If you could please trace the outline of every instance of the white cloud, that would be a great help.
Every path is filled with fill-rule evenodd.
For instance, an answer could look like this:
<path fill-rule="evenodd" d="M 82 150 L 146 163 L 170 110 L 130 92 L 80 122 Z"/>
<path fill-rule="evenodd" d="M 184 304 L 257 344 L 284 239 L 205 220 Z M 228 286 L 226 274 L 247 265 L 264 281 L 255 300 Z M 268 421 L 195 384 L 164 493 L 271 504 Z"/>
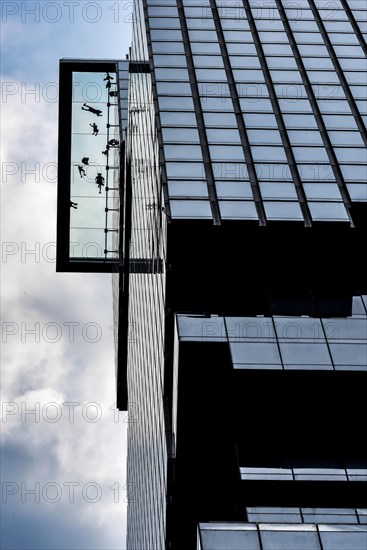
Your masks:
<path fill-rule="evenodd" d="M 119 422 L 115 422 L 115 411 L 110 409 L 115 402 L 115 373 L 114 356 L 111 279 L 109 275 L 55 273 L 53 244 L 56 240 L 56 184 L 52 167 L 57 159 L 57 104 L 30 95 L 22 97 L 22 83 L 27 83 L 29 89 L 43 72 L 44 82 L 54 81 L 59 57 L 68 56 L 73 48 L 73 56 L 78 57 L 78 27 L 68 25 L 69 36 L 62 24 L 47 27 L 47 34 L 41 39 L 35 32 L 40 28 L 13 21 L 5 25 L 2 43 L 13 49 L 14 56 L 5 69 L 7 82 L 12 82 L 16 91 L 2 104 L 1 141 L 2 175 L 7 177 L 2 186 L 2 321 L 3 335 L 2 356 L 2 398 L 15 413 L 2 422 L 3 450 L 20 461 L 9 462 L 4 474 L 9 471 L 17 483 L 39 484 L 77 482 L 81 487 L 90 482 L 98 483 L 103 490 L 101 501 L 91 504 L 81 498 L 73 504 L 61 498 L 60 503 L 50 504 L 44 501 L 31 512 L 42 528 L 44 507 L 66 518 L 71 532 L 80 531 L 80 547 L 83 547 L 83 534 L 92 520 L 95 529 L 103 530 L 107 548 L 124 548 L 125 502 L 126 469 L 125 465 L 126 433 L 125 414 L 120 413 Z M 90 57 L 98 57 L 98 45 L 93 38 L 98 26 L 83 26 L 83 55 L 89 49 Z M 23 42 L 28 45 L 29 59 L 14 57 Z M 64 402 L 80 402 L 75 409 L 75 420 L 70 422 L 69 409 Z M 58 409 L 49 403 L 57 403 L 63 414 L 57 422 L 48 421 Z M 91 419 L 97 410 L 102 411 L 102 417 L 95 423 L 88 421 L 88 411 Z M 21 414 L 35 407 L 40 411 L 39 423 L 32 414 Z M 63 548 L 74 548 L 65 530 L 65 544 L 59 541 Z M 22 506 L 25 514 L 29 513 L 16 494 L 12 504 Z M 119 488 L 119 503 L 113 501 L 114 492 L 109 487 Z M 58 36 L 67 46 L 67 51 L 59 51 Z M 121 38 L 111 37 L 111 53 Z M 70 323 L 75 323 L 73 342 L 70 334 Z M 98 403 L 98 408 L 83 408 L 92 402 Z M 32 538 L 27 538 L 27 548 L 33 547 Z M 100 337 L 98 341 L 92 342 L 98 328 Z M 108 57 L 120 57 L 117 51 Z M 37 169 L 36 175 L 26 171 Z"/>

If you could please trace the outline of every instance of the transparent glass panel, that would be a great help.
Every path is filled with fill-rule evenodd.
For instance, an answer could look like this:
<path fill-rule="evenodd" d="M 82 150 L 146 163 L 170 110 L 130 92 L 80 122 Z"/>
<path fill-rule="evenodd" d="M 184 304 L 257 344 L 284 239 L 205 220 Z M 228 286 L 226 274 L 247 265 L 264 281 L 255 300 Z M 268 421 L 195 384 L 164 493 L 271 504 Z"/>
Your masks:
<path fill-rule="evenodd" d="M 279 128 L 274 114 L 266 113 L 258 113 L 254 114 L 250 113 L 246 113 L 244 116 L 245 125 L 248 127 L 261 128 L 259 127 L 268 128 Z"/>
<path fill-rule="evenodd" d="M 185 67 L 187 66 L 186 61 L 186 59 L 184 55 L 167 55 L 155 54 L 153 55 L 154 65 L 155 67 L 162 66 L 162 67 L 169 66 Z"/>
<path fill-rule="evenodd" d="M 297 112 L 310 113 L 311 115 L 312 111 L 311 106 L 309 101 L 305 99 L 298 99 L 294 101 L 290 101 L 289 99 L 279 99 L 279 104 L 282 112 L 287 113 Z"/>
<path fill-rule="evenodd" d="M 333 64 L 330 58 L 306 57 L 304 57 L 303 60 L 304 65 L 307 70 L 314 70 L 321 69 L 332 70 L 333 68 Z"/>
<path fill-rule="evenodd" d="M 336 318 L 336 319 L 322 321 L 329 341 L 335 341 L 341 342 L 345 340 L 358 340 L 365 341 L 367 346 L 367 321 L 364 319 L 354 319 L 350 318 L 346 319 L 340 319 Z"/>
<path fill-rule="evenodd" d="M 367 543 L 367 532 L 342 532 L 340 529 L 335 532 L 320 532 L 320 535 L 323 547 L 323 550 L 344 550 L 348 548 L 355 550 L 365 550 Z"/>
<path fill-rule="evenodd" d="M 221 25 L 223 30 L 227 30 L 227 31 L 231 30 L 236 31 L 247 30 L 249 27 L 248 22 L 244 19 L 226 19 L 225 17 L 221 17 Z"/>
<path fill-rule="evenodd" d="M 222 550 L 225 548 L 229 548 L 232 550 L 242 550 L 246 547 L 246 550 L 260 550 L 260 548 L 257 531 L 235 531 L 231 529 L 225 530 L 219 530 L 201 531 L 201 550 Z"/>
<path fill-rule="evenodd" d="M 220 212 L 223 219 L 242 219 L 253 220 L 258 219 L 256 208 L 254 202 L 250 201 L 229 201 L 219 201 Z"/>
<path fill-rule="evenodd" d="M 247 365 L 247 368 L 281 368 L 281 361 L 277 345 L 275 342 L 267 342 L 262 341 L 258 342 L 230 342 L 230 349 L 233 363 L 236 364 Z"/>
<path fill-rule="evenodd" d="M 318 221 L 349 221 L 349 218 L 347 212 L 343 203 L 339 202 L 335 202 L 331 203 L 327 202 L 310 202 L 309 205 L 310 212 L 313 220 Z"/>
<path fill-rule="evenodd" d="M 265 211 L 267 219 L 272 220 L 303 220 L 302 212 L 300 206 L 298 202 L 270 202 L 266 201 L 264 204 Z"/>
<path fill-rule="evenodd" d="M 259 33 L 259 37 L 262 43 L 267 44 L 265 43 L 269 42 L 273 44 L 277 43 L 286 44 L 288 43 L 287 35 L 286 32 L 264 32 L 260 31 Z"/>
<path fill-rule="evenodd" d="M 240 104 L 242 111 L 247 112 L 273 112 L 272 105 L 269 99 L 263 98 L 258 98 L 240 98 Z"/>
<path fill-rule="evenodd" d="M 236 145 L 228 146 L 225 145 L 221 146 L 209 145 L 209 150 L 211 158 L 215 161 L 220 160 L 235 160 L 244 161 L 245 159 L 244 152 L 242 146 L 234 146 Z"/>
<path fill-rule="evenodd" d="M 249 179 L 247 167 L 245 163 L 235 162 L 237 163 L 229 162 L 212 162 L 212 167 L 215 180 L 220 180 L 224 181 L 231 180 L 247 180 Z"/>
<path fill-rule="evenodd" d="M 162 53 L 167 53 L 167 46 L 166 42 L 152 42 L 152 51 L 157 54 Z M 169 49 L 170 53 L 184 53 L 184 47 L 183 42 L 170 42 L 170 46 Z"/>
<path fill-rule="evenodd" d="M 350 162 L 363 163 L 367 163 L 367 152 L 365 148 L 355 148 L 349 147 L 343 148 L 339 147 L 335 147 L 334 150 L 337 158 L 339 162 Z"/>
<path fill-rule="evenodd" d="M 336 131 L 328 131 L 329 137 L 333 145 L 359 145 L 363 146 L 364 144 L 360 132 Z"/>
<path fill-rule="evenodd" d="M 247 56 L 238 56 L 230 55 L 229 57 L 231 66 L 233 69 L 238 68 L 249 68 L 260 69 L 260 62 L 258 58 L 257 57 Z"/>
<path fill-rule="evenodd" d="M 242 198 L 247 199 L 252 199 L 253 195 L 250 183 L 242 181 L 216 181 L 216 188 L 218 199 Z"/>
<path fill-rule="evenodd" d="M 303 186 L 306 196 L 308 200 L 334 200 L 341 201 L 342 197 L 339 189 L 337 185 L 333 183 L 327 183 L 316 182 L 312 183 L 304 183 Z"/>
<path fill-rule="evenodd" d="M 267 59 L 267 63 L 269 68 L 272 69 L 292 69 L 297 70 L 297 64 L 294 58 L 292 57 L 272 57 L 268 56 Z"/>
<path fill-rule="evenodd" d="M 184 112 L 167 112 L 161 111 L 160 113 L 161 121 L 162 125 L 168 125 L 176 127 L 177 126 L 197 126 L 196 117 L 194 113 Z"/>
<path fill-rule="evenodd" d="M 228 111 L 233 112 L 233 106 L 231 98 L 227 97 L 202 97 L 201 102 L 203 111 L 216 111 L 223 112 Z"/>
<path fill-rule="evenodd" d="M 284 30 L 284 26 L 282 22 L 282 21 L 274 19 L 266 19 L 262 20 L 258 19 L 255 21 L 257 29 L 263 31 L 267 30 L 268 31 L 273 31 Z"/>
<path fill-rule="evenodd" d="M 236 84 L 238 95 L 241 97 L 249 97 L 254 98 L 269 97 L 269 94 L 266 85 L 261 83 L 250 83 L 238 83 Z"/>
<path fill-rule="evenodd" d="M 261 83 L 265 82 L 264 73 L 259 69 L 234 69 L 233 74 L 234 78 L 236 82 L 257 82 Z"/>
<path fill-rule="evenodd" d="M 166 165 L 167 176 L 170 177 L 170 176 L 181 179 L 186 178 L 191 179 L 189 178 L 201 179 L 205 178 L 205 172 L 203 163 L 193 162 L 167 162 Z"/>
<path fill-rule="evenodd" d="M 194 66 L 197 67 L 201 67 L 205 68 L 216 67 L 222 68 L 223 66 L 223 61 L 221 56 L 206 56 L 194 55 L 193 58 Z"/>
<path fill-rule="evenodd" d="M 242 42 L 240 43 L 252 42 L 253 40 L 251 32 L 244 31 L 238 30 L 240 29 L 230 30 L 225 30 L 224 28 L 224 35 L 226 43 L 235 42 Z"/>
<path fill-rule="evenodd" d="M 280 133 L 278 130 L 262 130 L 248 130 L 247 133 L 250 144 L 270 144 L 281 145 L 282 141 Z"/>
<path fill-rule="evenodd" d="M 295 32 L 294 35 L 295 39 L 298 44 L 324 44 L 324 42 L 323 38 L 321 34 L 306 32 Z"/>
<path fill-rule="evenodd" d="M 190 41 L 209 42 L 217 42 L 217 34 L 215 31 L 205 30 L 191 30 L 190 29 L 189 34 Z"/>
<path fill-rule="evenodd" d="M 233 130 L 225 129 L 207 129 L 207 137 L 209 143 L 239 143 L 241 142 L 240 138 L 239 131 L 234 129 Z"/>
<path fill-rule="evenodd" d="M 266 342 L 276 342 L 273 322 L 271 317 L 226 317 L 225 322 L 229 341 L 234 342 L 257 342 L 261 343 Z"/>
<path fill-rule="evenodd" d="M 325 338 L 323 329 L 320 320 L 315 318 L 287 317 L 274 317 L 274 323 L 276 328 L 276 332 L 279 340 L 292 343 L 297 342 L 310 343 L 325 343 Z"/>
<path fill-rule="evenodd" d="M 363 86 L 350 86 L 350 88 L 354 98 L 357 99 L 361 99 L 366 100 L 367 98 L 367 91 L 365 87 Z M 366 83 L 367 81 L 367 74 L 366 76 Z"/>
<path fill-rule="evenodd" d="M 172 7 L 165 5 L 163 6 L 148 6 L 148 13 L 150 17 L 159 16 L 169 17 L 170 16 L 178 17 L 178 12 L 177 7 Z"/>
<path fill-rule="evenodd" d="M 325 114 L 323 117 L 324 122 L 327 129 L 341 129 L 345 130 L 356 129 L 357 131 L 357 125 L 355 120 L 353 116 L 343 115 L 333 115 Z"/>
<path fill-rule="evenodd" d="M 352 312 L 353 316 L 357 316 L 361 315 L 365 316 L 366 314 L 366 312 L 364 308 L 363 301 L 361 296 L 355 296 L 353 297 L 353 301 Z"/>
<path fill-rule="evenodd" d="M 296 190 L 294 184 L 289 182 L 260 182 L 260 188 L 263 199 L 286 199 L 297 200 L 297 195 Z"/>
<path fill-rule="evenodd" d="M 181 98 L 173 97 L 168 97 L 160 96 L 158 99 L 160 108 L 161 110 L 181 111 L 194 111 L 194 106 L 193 101 L 191 97 L 179 97 Z M 184 116 L 190 119 L 190 115 L 179 113 L 182 116 Z M 186 126 L 185 122 L 182 126 Z"/>
<path fill-rule="evenodd" d="M 285 369 L 296 369 L 303 368 L 320 369 L 324 370 L 326 369 L 331 370 L 333 367 L 326 343 L 318 343 L 312 342 L 308 343 L 292 342 L 287 343 L 280 341 L 279 345 Z"/>
<path fill-rule="evenodd" d="M 208 113 L 204 112 L 203 114 L 205 125 L 208 127 L 233 127 L 237 128 L 237 124 L 236 119 L 234 113 L 212 113 L 208 112 Z"/>
<path fill-rule="evenodd" d="M 340 84 L 340 81 L 338 76 L 336 72 L 330 71 L 308 71 L 308 73 L 307 73 L 311 83 L 314 84 L 320 83 L 322 84 L 326 83 L 335 84 Z"/>
<path fill-rule="evenodd" d="M 351 200 L 356 201 L 363 201 L 361 202 L 367 201 L 367 184 L 362 183 L 356 184 L 352 184 L 348 183 L 347 186 L 351 199 Z"/>
<path fill-rule="evenodd" d="M 169 28 L 180 29 L 180 23 L 178 17 L 176 18 L 166 18 L 158 17 L 160 18 L 150 17 L 149 22 L 150 26 L 152 29 L 157 28 L 163 28 L 161 29 Z"/>
<path fill-rule="evenodd" d="M 291 144 L 310 145 L 316 145 L 318 144 L 323 145 L 322 137 L 319 131 L 291 130 L 287 132 Z"/>
<path fill-rule="evenodd" d="M 284 531 L 268 531 L 262 530 L 261 533 L 262 549 L 267 550 L 321 550 L 317 534 L 316 532 L 291 531 L 284 526 Z"/>
<path fill-rule="evenodd" d="M 266 162 L 269 161 L 286 162 L 287 158 L 283 147 L 276 146 L 268 147 L 256 146 L 252 145 L 251 149 L 254 161 Z"/>
<path fill-rule="evenodd" d="M 367 349 L 365 344 L 355 344 L 357 343 L 350 344 L 344 343 L 336 344 L 330 343 L 330 350 L 333 360 L 335 367 L 350 366 L 355 366 L 361 368 L 367 368 Z"/>
<path fill-rule="evenodd" d="M 220 55 L 221 52 L 220 49 L 219 43 L 211 42 L 191 42 L 191 49 L 193 54 L 216 54 Z"/>
<path fill-rule="evenodd" d="M 177 317 L 178 333 L 179 331 L 180 340 L 197 341 L 227 341 L 223 319 L 222 317 L 216 317 L 212 316 L 207 319 L 200 316 L 196 317 L 192 316 L 180 315 L 180 313 Z"/>
<path fill-rule="evenodd" d="M 288 43 L 272 44 L 262 43 L 264 44 L 262 44 L 265 55 L 292 55 L 292 50 L 289 44 Z M 283 41 L 286 42 L 286 36 Z M 273 36 L 276 33 L 272 33 Z M 267 33 L 263 33 L 261 34 L 265 34 Z"/>
<path fill-rule="evenodd" d="M 272 70 L 270 71 L 273 82 L 276 83 L 280 82 L 287 83 L 293 83 L 293 82 L 302 84 L 302 79 L 301 75 L 298 71 L 292 70 L 287 71 L 283 70 Z"/>
<path fill-rule="evenodd" d="M 163 134 L 163 141 L 168 142 L 192 142 L 199 143 L 199 134 L 197 128 L 181 128 L 163 128 L 162 132 Z"/>
<path fill-rule="evenodd" d="M 300 127 L 305 128 L 317 128 L 317 123 L 315 117 L 311 114 L 284 114 L 283 119 L 287 127 L 288 128 L 292 128 L 299 129 Z"/>
<path fill-rule="evenodd" d="M 227 50 L 230 55 L 236 54 L 241 55 L 256 55 L 256 48 L 254 44 L 248 43 L 241 43 L 233 42 L 231 43 L 227 43 Z"/>
<path fill-rule="evenodd" d="M 298 48 L 301 54 L 301 56 L 316 56 L 329 57 L 328 51 L 326 47 L 323 45 L 319 44 L 315 45 L 307 44 L 298 44 Z"/>
<path fill-rule="evenodd" d="M 166 68 L 158 68 L 155 70 L 156 80 L 162 80 L 189 81 L 189 74 L 187 69 L 182 69 L 174 68 L 176 69 Z M 167 49 L 167 45 L 165 44 L 165 49 Z"/>
<path fill-rule="evenodd" d="M 200 145 L 184 145 L 164 145 L 164 153 L 166 160 L 185 160 L 189 159 L 194 160 L 202 160 L 202 154 Z"/>
<path fill-rule="evenodd" d="M 79 257 L 94 259 L 105 258 L 104 250 L 110 250 L 111 238 L 112 233 L 104 232 L 114 227 L 111 212 L 106 215 L 105 208 L 115 208 L 116 193 L 105 189 L 112 187 L 114 168 L 118 168 L 118 156 L 113 153 L 119 149 L 119 134 L 118 129 L 107 127 L 108 122 L 113 120 L 117 114 L 115 105 L 108 94 L 116 91 L 117 74 L 74 71 L 72 76 L 73 92 L 71 108 L 72 121 L 70 183 L 70 258 Z M 119 254 L 107 255 L 107 259 L 111 259 Z"/>
<path fill-rule="evenodd" d="M 198 82 L 204 81 L 209 82 L 213 82 L 218 83 L 223 81 L 226 82 L 227 80 L 226 74 L 224 69 L 196 69 L 195 72 Z"/>
<path fill-rule="evenodd" d="M 204 198 L 208 197 L 208 190 L 206 182 L 196 181 L 183 182 L 179 181 L 169 181 L 168 186 L 169 196 L 171 197 L 188 198 L 193 197 L 197 198 L 200 197 Z"/>
<path fill-rule="evenodd" d="M 211 209 L 209 201 L 193 200 L 170 200 L 171 212 L 172 218 L 196 218 L 203 219 L 212 218 Z"/>
<path fill-rule="evenodd" d="M 324 162 L 324 163 L 329 161 L 328 155 L 326 149 L 323 147 L 313 147 L 309 146 L 305 147 L 301 147 L 293 146 L 292 148 L 294 156 L 297 162 L 305 162 L 309 161 L 318 162 Z"/>
<path fill-rule="evenodd" d="M 180 30 L 169 30 L 167 29 L 163 30 L 161 29 L 157 30 L 151 29 L 150 34 L 151 32 L 151 37 L 152 41 L 157 41 L 155 40 L 163 41 L 161 40 L 170 41 L 181 41 L 182 39 L 182 34 Z"/>
<path fill-rule="evenodd" d="M 367 179 L 367 166 L 361 165 L 340 165 L 341 170 L 343 174 L 344 179 L 347 181 L 361 181 L 365 182 Z"/>
<path fill-rule="evenodd" d="M 159 81 L 156 83 L 157 89 L 157 93 L 160 95 L 171 95 L 178 96 L 182 95 L 191 96 L 191 87 L 189 83 L 183 82 L 165 82 Z"/>

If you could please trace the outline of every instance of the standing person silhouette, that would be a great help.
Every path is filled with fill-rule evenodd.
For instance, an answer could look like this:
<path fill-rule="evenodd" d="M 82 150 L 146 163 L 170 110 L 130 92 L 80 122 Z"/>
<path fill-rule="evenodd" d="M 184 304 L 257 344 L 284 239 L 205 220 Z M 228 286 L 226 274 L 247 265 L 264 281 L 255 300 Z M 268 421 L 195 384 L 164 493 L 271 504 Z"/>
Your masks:
<path fill-rule="evenodd" d="M 99 194 L 101 194 L 101 189 L 103 185 L 104 187 L 104 179 L 101 173 L 98 173 L 95 179 L 95 183 L 98 185 L 99 189 Z"/>

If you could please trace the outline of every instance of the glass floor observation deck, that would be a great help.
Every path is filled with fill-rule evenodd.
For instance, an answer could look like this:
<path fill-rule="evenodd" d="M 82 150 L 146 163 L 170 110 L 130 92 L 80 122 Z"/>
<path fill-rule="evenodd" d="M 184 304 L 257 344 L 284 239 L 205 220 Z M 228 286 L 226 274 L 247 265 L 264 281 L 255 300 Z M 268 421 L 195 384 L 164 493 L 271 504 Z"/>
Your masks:
<path fill-rule="evenodd" d="M 64 60 L 60 61 L 59 149 L 58 154 L 58 211 L 57 234 L 57 271 L 80 271 L 103 272 L 115 271 L 119 266 L 120 183 L 125 174 L 123 165 L 127 120 L 127 111 L 128 71 L 121 70 L 128 61 L 80 60 Z"/>

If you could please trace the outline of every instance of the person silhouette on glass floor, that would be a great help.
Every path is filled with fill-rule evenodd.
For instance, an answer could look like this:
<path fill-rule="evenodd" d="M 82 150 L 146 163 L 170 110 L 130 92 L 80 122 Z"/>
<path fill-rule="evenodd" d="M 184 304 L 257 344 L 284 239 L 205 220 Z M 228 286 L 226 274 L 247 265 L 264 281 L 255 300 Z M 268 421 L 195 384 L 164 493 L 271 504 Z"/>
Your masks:
<path fill-rule="evenodd" d="M 96 136 L 97 136 L 99 132 L 98 125 L 97 127 L 96 123 L 92 123 L 94 124 L 88 124 L 92 127 L 93 131 L 93 135 Z"/>
<path fill-rule="evenodd" d="M 104 187 L 104 179 L 101 173 L 98 173 L 95 179 L 95 181 L 99 188 L 99 194 L 101 194 L 101 189 L 103 185 Z"/>
<path fill-rule="evenodd" d="M 83 167 L 84 166 L 78 165 L 78 170 L 81 178 L 86 175 L 86 173 Z"/>
<path fill-rule="evenodd" d="M 98 109 L 96 109 L 90 106 L 85 103 L 84 103 L 82 107 L 81 108 L 82 110 L 90 112 L 94 114 L 96 114 L 96 116 L 102 116 L 102 111 Z"/>

